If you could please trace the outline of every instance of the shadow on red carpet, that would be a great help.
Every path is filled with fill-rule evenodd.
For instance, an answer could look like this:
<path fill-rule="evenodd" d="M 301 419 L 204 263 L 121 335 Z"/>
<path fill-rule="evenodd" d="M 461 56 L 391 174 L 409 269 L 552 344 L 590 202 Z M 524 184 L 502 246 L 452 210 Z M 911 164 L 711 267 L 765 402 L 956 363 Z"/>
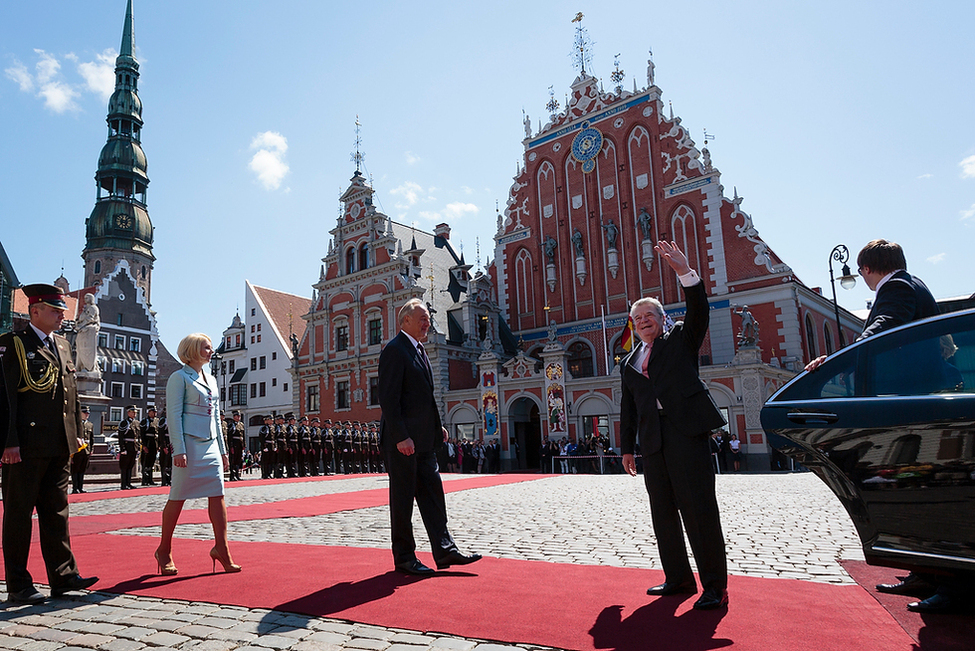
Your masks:
<path fill-rule="evenodd" d="M 896 582 L 895 576 L 904 576 L 908 571 L 880 566 L 872 566 L 860 561 L 843 560 L 842 564 L 852 578 L 860 584 L 868 594 L 872 595 L 919 645 L 925 651 L 971 651 L 975 646 L 975 613 L 921 614 L 907 610 L 907 604 L 919 599 L 915 597 L 895 595 L 878 592 L 875 588 L 876 584 Z"/>

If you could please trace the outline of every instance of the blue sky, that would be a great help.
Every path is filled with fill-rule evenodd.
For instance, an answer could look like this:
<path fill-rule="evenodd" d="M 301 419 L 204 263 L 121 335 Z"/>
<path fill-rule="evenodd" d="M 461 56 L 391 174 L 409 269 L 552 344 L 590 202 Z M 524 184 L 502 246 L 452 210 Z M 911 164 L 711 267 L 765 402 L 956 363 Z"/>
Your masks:
<path fill-rule="evenodd" d="M 592 43 L 591 69 L 607 86 L 617 53 L 627 89 L 646 86 L 647 53 L 652 47 L 658 87 L 700 146 L 705 128 L 717 138 L 708 145 L 729 197 L 736 187 L 760 234 L 806 284 L 829 290 L 828 253 L 841 242 L 854 252 L 875 236 L 896 240 L 906 248 L 910 270 L 924 279 L 938 298 L 975 292 L 970 261 L 975 223 L 975 38 L 975 2 L 699 2 L 695 3 L 429 2 L 425 3 L 225 0 L 134 2 L 146 155 L 149 162 L 149 212 L 156 228 L 153 300 L 164 342 L 173 350 L 182 336 L 196 330 L 219 336 L 243 301 L 244 281 L 310 297 L 339 210 L 338 198 L 354 171 L 355 121 L 359 118 L 365 162 L 383 212 L 427 230 L 444 220 L 453 226 L 452 241 L 473 264 L 479 237 L 482 263 L 492 257 L 496 202 L 503 206 L 523 150 L 523 110 L 537 131 L 551 85 L 561 103 L 576 73 L 572 63 L 573 17 L 580 10 Z M 0 238 L 22 282 L 51 281 L 64 270 L 74 289 L 81 285 L 84 224 L 95 200 L 94 171 L 107 134 L 105 114 L 125 8 L 124 0 L 0 2 Z M 842 306 L 860 310 L 871 295 L 861 280 L 853 291 L 837 289 Z"/>

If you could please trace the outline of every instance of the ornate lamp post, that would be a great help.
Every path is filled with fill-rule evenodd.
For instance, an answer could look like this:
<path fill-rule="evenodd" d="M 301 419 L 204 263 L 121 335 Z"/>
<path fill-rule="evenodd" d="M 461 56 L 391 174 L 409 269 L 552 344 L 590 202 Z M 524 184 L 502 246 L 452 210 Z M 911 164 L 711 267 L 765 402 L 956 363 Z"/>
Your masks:
<path fill-rule="evenodd" d="M 830 255 L 829 267 L 833 301 L 836 324 L 839 338 L 839 347 L 841 348 L 845 345 L 840 321 L 839 310 L 835 288 L 833 265 L 834 260 L 842 264 L 842 275 L 840 279 L 841 287 L 848 290 L 853 288 L 856 284 L 856 278 L 852 273 L 847 263 L 850 257 L 849 252 L 846 246 L 841 244 L 833 248 Z"/>

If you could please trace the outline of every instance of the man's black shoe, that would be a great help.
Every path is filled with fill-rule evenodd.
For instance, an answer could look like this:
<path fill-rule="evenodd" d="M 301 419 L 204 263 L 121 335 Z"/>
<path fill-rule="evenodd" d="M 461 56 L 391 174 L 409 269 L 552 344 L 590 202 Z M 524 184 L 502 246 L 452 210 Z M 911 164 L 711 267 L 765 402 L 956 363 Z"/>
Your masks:
<path fill-rule="evenodd" d="M 444 557 L 436 561 L 437 569 L 442 570 L 454 565 L 466 565 L 478 561 L 483 557 L 479 554 L 473 554 L 466 556 L 456 550 L 454 550 Z"/>
<path fill-rule="evenodd" d="M 395 566 L 396 571 L 401 573 L 419 576 L 430 576 L 436 573 L 435 571 L 421 563 L 417 558 L 411 561 L 397 564 Z"/>
<path fill-rule="evenodd" d="M 647 590 L 647 594 L 651 596 L 667 596 L 679 594 L 695 594 L 697 591 L 696 584 L 692 582 L 686 583 L 666 583 L 652 587 Z"/>
<path fill-rule="evenodd" d="M 727 589 L 706 588 L 699 599 L 694 603 L 693 607 L 698 610 L 711 610 L 728 606 L 729 600 Z"/>
<path fill-rule="evenodd" d="M 92 577 L 84 578 L 77 574 L 68 578 L 63 584 L 56 586 L 52 586 L 51 591 L 51 597 L 58 597 L 62 596 L 67 592 L 83 590 L 89 588 L 99 580 L 98 577 Z"/>
<path fill-rule="evenodd" d="M 935 614 L 957 612 L 963 611 L 971 604 L 971 600 L 953 596 L 947 592 L 940 590 L 933 595 L 921 601 L 909 603 L 907 607 L 909 611 L 928 614 Z"/>
<path fill-rule="evenodd" d="M 929 596 L 934 592 L 935 587 L 917 575 L 911 573 L 898 583 L 886 584 L 877 584 L 876 590 L 883 593 L 899 595 L 918 596 Z"/>
<path fill-rule="evenodd" d="M 19 591 L 8 593 L 7 601 L 14 603 L 31 604 L 35 604 L 42 603 L 45 599 L 44 595 L 38 591 L 35 587 L 31 586 Z"/>

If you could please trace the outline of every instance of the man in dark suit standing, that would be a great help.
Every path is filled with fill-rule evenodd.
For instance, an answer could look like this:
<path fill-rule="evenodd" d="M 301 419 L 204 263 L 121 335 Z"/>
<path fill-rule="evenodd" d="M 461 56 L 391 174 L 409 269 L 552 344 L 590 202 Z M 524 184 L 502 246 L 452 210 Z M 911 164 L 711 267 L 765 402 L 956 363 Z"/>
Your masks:
<path fill-rule="evenodd" d="M 40 603 L 46 598 L 35 588 L 27 566 L 32 534 L 32 514 L 36 508 L 41 546 L 52 597 L 58 597 L 70 591 L 88 588 L 98 581 L 97 577 L 81 578 L 70 545 L 68 526 L 69 509 L 67 496 L 69 456 L 79 449 L 78 437 L 83 430 L 70 344 L 55 332 L 60 326 L 67 308 L 60 287 L 36 283 L 22 288 L 29 301 L 30 325 L 23 331 L 0 335 L 0 362 L 2 369 L 0 392 L 0 439 L 2 470 L 3 521 L 2 542 L 8 600 L 17 603 Z"/>
<path fill-rule="evenodd" d="M 481 558 L 480 554 L 464 555 L 458 550 L 447 528 L 447 517 L 444 493 L 435 454 L 447 437 L 434 396 L 432 367 L 422 345 L 430 326 L 429 312 L 420 299 L 414 298 L 403 305 L 398 312 L 399 334 L 385 346 L 380 356 L 378 384 L 379 400 L 382 412 L 380 438 L 389 479 L 389 495 L 392 549 L 396 571 L 416 575 L 431 575 L 435 571 L 420 562 L 415 555 L 416 545 L 412 528 L 412 511 L 415 498 L 430 541 L 434 558 L 438 569 L 475 562 Z"/>
<path fill-rule="evenodd" d="M 139 422 L 136 417 L 138 408 L 134 405 L 126 407 L 126 417 L 119 422 L 117 429 L 117 441 L 119 448 L 120 490 L 133 489 L 132 476 L 137 456 L 137 444 L 140 434 Z"/>
<path fill-rule="evenodd" d="M 241 420 L 241 415 L 239 411 L 234 410 L 232 420 L 228 421 L 228 433 L 227 442 L 229 447 L 230 473 L 229 481 L 240 481 L 243 462 L 243 455 L 245 444 L 245 428 Z"/>
<path fill-rule="evenodd" d="M 654 247 L 660 256 L 678 275 L 687 301 L 686 318 L 665 333 L 663 308 L 657 300 L 645 297 L 632 304 L 630 313 L 642 345 L 634 348 L 622 363 L 621 440 L 624 470 L 636 476 L 634 449 L 638 438 L 643 457 L 643 473 L 651 504 L 652 519 L 666 582 L 647 590 L 652 597 L 697 592 L 681 529 L 682 520 L 696 561 L 703 591 L 693 608 L 705 610 L 728 606 L 727 561 L 716 497 L 714 471 L 711 465 L 709 437 L 712 430 L 726 425 L 698 374 L 698 353 L 709 327 L 709 307 L 704 284 L 675 243 L 662 241 Z"/>
<path fill-rule="evenodd" d="M 158 452 L 158 425 L 159 421 L 155 407 L 147 407 L 147 417 L 140 422 L 139 433 L 141 453 L 140 459 L 142 475 L 141 486 L 156 486 L 152 475 Z"/>

